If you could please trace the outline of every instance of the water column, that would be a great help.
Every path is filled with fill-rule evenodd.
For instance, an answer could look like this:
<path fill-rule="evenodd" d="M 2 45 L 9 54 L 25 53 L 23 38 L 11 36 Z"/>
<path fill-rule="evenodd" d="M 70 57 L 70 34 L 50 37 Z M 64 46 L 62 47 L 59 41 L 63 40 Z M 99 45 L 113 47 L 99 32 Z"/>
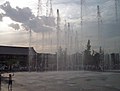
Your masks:
<path fill-rule="evenodd" d="M 46 70 L 46 64 L 45 63 L 47 62 L 43 62 L 47 60 L 44 59 L 45 54 L 44 56 L 44 45 L 45 47 L 44 40 L 45 42 L 44 38 L 45 40 L 44 36 L 44 32 L 42 32 L 42 55 L 41 53 L 42 59 L 42 68 L 44 68 L 43 70 L 47 71 Z M 43 67 L 43 66 L 44 66 L 45 67 Z"/>
<path fill-rule="evenodd" d="M 28 62 L 29 60 L 28 65 L 28 69 L 30 73 L 31 69 L 32 56 L 31 43 L 31 28 L 29 31 L 29 44 L 28 57 Z"/>
<path fill-rule="evenodd" d="M 83 33 L 83 0 L 81 0 L 80 5 L 81 3 L 81 16 L 80 14 L 81 20 L 81 50 L 82 54 L 81 52 L 82 55 L 81 58 L 82 56 L 81 61 L 81 69 L 84 70 L 84 55 L 83 48 L 84 50 L 83 41 L 84 38 Z"/>
<path fill-rule="evenodd" d="M 59 71 L 59 52 L 60 42 L 59 38 L 60 40 L 59 32 L 60 34 L 60 20 L 59 9 L 57 9 L 57 35 L 56 33 L 57 37 L 57 71 Z"/>
<path fill-rule="evenodd" d="M 75 66 L 75 70 L 79 70 L 79 64 L 77 63 L 81 63 L 77 61 L 80 61 L 78 56 L 80 55 L 78 55 L 79 51 L 79 46 L 78 35 L 78 31 L 76 31 L 75 38 L 75 62 L 76 60 Z"/>
<path fill-rule="evenodd" d="M 104 52 L 103 48 L 104 46 L 104 42 L 102 32 L 102 18 L 99 5 L 97 5 L 97 11 L 98 25 L 98 47 L 100 47 L 100 53 L 99 51 L 100 55 L 100 65 L 102 70 L 104 70 L 104 65 L 105 61 L 104 56 Z"/>
<path fill-rule="evenodd" d="M 116 23 L 118 23 L 118 6 L 119 0 L 115 0 L 115 13 L 116 19 Z"/>
<path fill-rule="evenodd" d="M 69 51 L 70 55 L 70 70 L 73 70 L 74 61 L 73 58 L 73 37 L 74 35 L 73 30 L 73 26 L 69 25 L 70 29 L 69 28 L 70 39 L 69 41 L 70 43 L 69 42 L 70 46 L 69 48 L 71 49 L 69 49 L 70 53 Z"/>
<path fill-rule="evenodd" d="M 65 19 L 64 31 L 64 35 L 65 41 L 64 39 L 65 44 L 64 42 L 65 46 L 64 59 L 64 69 L 67 70 L 67 55 L 68 57 L 67 52 L 67 45 L 68 47 L 67 38 L 67 24 Z"/>
<path fill-rule="evenodd" d="M 70 58 L 70 50 L 71 52 L 70 45 L 70 23 L 68 23 L 67 36 L 67 44 L 68 42 L 67 46 L 68 52 L 67 65 L 67 69 L 70 70 L 70 65 L 71 67 L 70 63 L 71 59 Z"/>

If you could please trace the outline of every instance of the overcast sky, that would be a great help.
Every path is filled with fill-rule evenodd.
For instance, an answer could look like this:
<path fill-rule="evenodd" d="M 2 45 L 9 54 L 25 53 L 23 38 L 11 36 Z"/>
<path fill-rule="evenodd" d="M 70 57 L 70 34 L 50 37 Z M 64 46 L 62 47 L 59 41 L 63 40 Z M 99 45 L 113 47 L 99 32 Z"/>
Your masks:
<path fill-rule="evenodd" d="M 64 28 L 64 21 L 70 22 L 71 28 L 73 30 L 73 34 L 71 33 L 73 37 L 72 41 L 74 42 L 75 33 L 76 31 L 80 32 L 79 34 L 80 38 L 82 37 L 83 38 L 78 40 L 83 40 L 84 49 L 88 39 L 92 40 L 91 41 L 92 49 L 93 49 L 97 50 L 99 46 L 97 45 L 99 45 L 98 41 L 102 41 L 100 46 L 103 46 L 106 51 L 118 51 L 120 44 L 120 10 L 119 12 L 120 6 L 120 1 L 118 0 L 118 4 L 117 8 L 118 8 L 117 14 L 117 18 L 118 22 L 116 22 L 116 19 L 115 4 L 114 0 L 83 0 L 83 28 L 82 35 L 81 33 L 80 27 L 80 14 L 81 10 L 80 9 L 81 5 L 80 4 L 80 0 L 52 0 L 53 6 L 53 17 L 50 17 L 46 18 L 46 0 L 42 0 L 42 4 L 40 12 L 41 17 L 39 18 L 35 16 L 37 16 L 38 0 L 0 0 L 0 45 L 4 45 L 23 46 L 28 46 L 29 42 L 29 29 L 32 29 L 32 44 L 36 49 L 39 53 L 42 49 L 43 44 L 41 43 L 44 43 L 44 48 L 46 52 L 50 51 L 50 48 L 52 44 L 52 47 L 51 51 L 55 50 L 56 42 L 55 31 L 56 33 L 56 18 L 57 14 L 56 13 L 58 8 L 60 11 L 61 28 L 62 32 Z M 97 16 L 97 5 L 101 6 L 100 7 L 101 17 L 102 20 L 101 29 L 102 32 L 98 33 Z M 65 33 L 61 33 L 61 37 L 61 41 L 63 41 L 65 37 L 62 36 Z M 45 42 L 42 41 L 42 38 L 41 33 L 43 33 L 44 31 L 44 40 Z M 62 42 L 61 42 L 61 46 L 64 43 Z M 49 7 L 48 9 L 48 14 L 49 12 Z M 81 45 L 81 43 L 78 44 Z M 75 47 L 76 46 L 72 47 L 75 48 Z"/>

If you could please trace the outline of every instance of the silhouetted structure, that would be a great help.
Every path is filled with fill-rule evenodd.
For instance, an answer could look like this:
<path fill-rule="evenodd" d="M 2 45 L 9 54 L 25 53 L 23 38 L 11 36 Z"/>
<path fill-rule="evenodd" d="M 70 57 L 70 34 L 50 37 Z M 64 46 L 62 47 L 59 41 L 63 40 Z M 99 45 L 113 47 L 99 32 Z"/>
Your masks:
<path fill-rule="evenodd" d="M 29 55 L 29 47 L 21 47 L 5 46 L 0 46 L 0 70 L 3 71 L 28 71 L 29 61 L 29 56 L 32 56 L 31 63 L 30 67 L 31 71 L 36 71 L 34 70 L 40 71 L 55 70 L 56 70 L 57 63 L 56 62 L 56 54 L 44 53 L 36 53 L 36 52 L 33 48 L 32 46 L 31 49 L 31 55 Z"/>
<path fill-rule="evenodd" d="M 59 54 L 43 53 L 36 53 L 34 49 L 31 47 L 32 59 L 30 69 L 31 67 L 31 71 L 56 71 L 57 69 L 57 55 L 59 60 L 58 65 L 59 65 L 58 67 L 60 71 L 71 70 L 80 70 L 84 68 L 84 70 L 102 71 L 107 70 L 112 70 L 116 69 L 116 70 L 120 69 L 120 54 L 118 53 L 113 53 L 109 54 L 108 52 L 106 55 L 100 46 L 99 52 L 97 52 L 93 50 L 91 52 L 91 45 L 90 40 L 88 40 L 85 51 L 81 52 L 83 53 L 77 52 L 72 54 L 67 54 L 67 48 L 64 50 L 60 47 L 58 51 Z M 14 71 L 28 71 L 29 61 L 29 47 L 20 47 L 4 46 L 0 46 L 0 70 L 3 71 L 13 71 L 14 68 Z"/>
<path fill-rule="evenodd" d="M 114 69 L 119 69 L 120 67 L 120 62 L 119 58 L 120 58 L 118 53 L 111 53 L 111 60 L 112 66 L 111 64 L 113 70 Z"/>
<path fill-rule="evenodd" d="M 84 57 L 83 62 L 84 66 L 84 70 L 103 70 L 103 63 L 104 65 L 103 60 L 103 53 L 101 47 L 100 48 L 100 52 L 99 53 L 94 51 L 94 49 L 92 54 L 91 52 L 91 47 L 90 40 L 88 40 L 87 47 L 85 51 L 84 52 Z"/>
<path fill-rule="evenodd" d="M 14 70 L 19 70 L 17 69 L 22 70 L 23 70 L 23 67 L 26 71 L 27 70 L 29 57 L 29 48 L 27 47 L 20 47 L 6 46 L 0 46 L 0 65 L 4 67 L 4 69 L 2 70 L 12 71 L 13 66 L 14 68 Z M 35 55 L 36 53 L 34 49 L 32 48 L 31 47 L 32 54 L 33 58 L 32 56 L 33 60 L 32 58 L 33 64 L 35 60 Z"/>
<path fill-rule="evenodd" d="M 91 54 L 91 49 L 90 40 L 88 40 L 87 47 L 85 51 L 84 52 L 84 56 L 83 61 L 84 69 L 86 69 L 86 70 L 91 68 L 94 64 L 93 56 Z"/>

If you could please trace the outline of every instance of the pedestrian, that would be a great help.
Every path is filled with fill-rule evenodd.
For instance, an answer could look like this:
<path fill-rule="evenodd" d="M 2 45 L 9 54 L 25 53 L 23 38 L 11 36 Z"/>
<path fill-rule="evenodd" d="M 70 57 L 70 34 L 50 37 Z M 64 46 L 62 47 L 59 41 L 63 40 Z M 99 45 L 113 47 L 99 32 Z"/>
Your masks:
<path fill-rule="evenodd" d="M 12 90 L 12 76 L 13 75 L 9 74 L 9 78 L 8 85 L 8 91 L 11 90 Z"/>

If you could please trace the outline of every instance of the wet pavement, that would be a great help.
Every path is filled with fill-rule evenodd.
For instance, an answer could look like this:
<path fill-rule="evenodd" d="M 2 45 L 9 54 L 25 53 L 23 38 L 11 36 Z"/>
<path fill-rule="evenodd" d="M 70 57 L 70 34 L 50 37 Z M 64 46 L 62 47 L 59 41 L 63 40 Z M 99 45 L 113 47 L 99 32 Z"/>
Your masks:
<path fill-rule="evenodd" d="M 66 71 L 61 72 L 21 72 L 15 73 L 15 75 L 13 77 L 13 87 L 12 91 L 120 91 L 120 73 L 106 72 L 93 72 L 75 71 Z M 7 91 L 7 84 L 3 83 L 2 84 L 3 89 L 0 91 Z M 9 74 L 4 74 L 7 75 Z"/>

